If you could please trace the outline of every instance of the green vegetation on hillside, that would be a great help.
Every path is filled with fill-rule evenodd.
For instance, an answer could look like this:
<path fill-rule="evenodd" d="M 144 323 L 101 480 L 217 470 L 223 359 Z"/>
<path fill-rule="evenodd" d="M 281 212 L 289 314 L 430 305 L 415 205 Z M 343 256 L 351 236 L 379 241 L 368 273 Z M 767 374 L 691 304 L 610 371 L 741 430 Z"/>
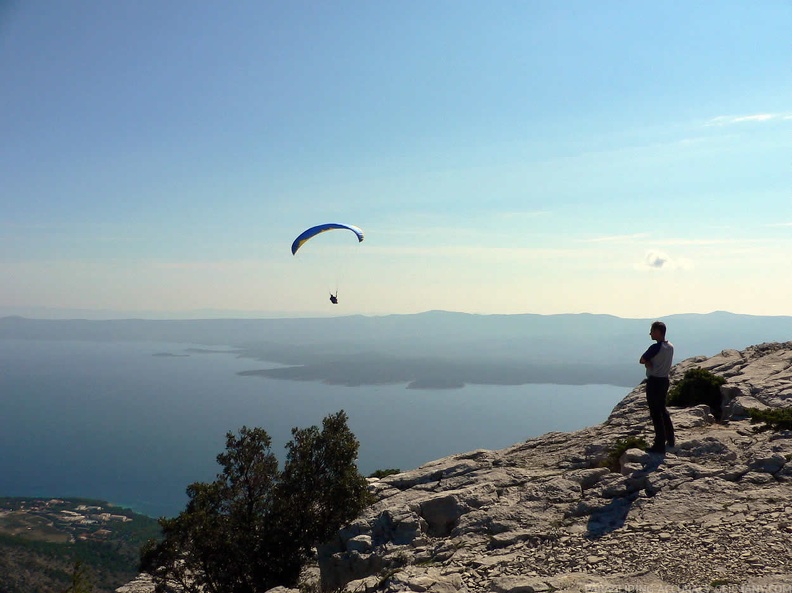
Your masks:
<path fill-rule="evenodd" d="M 159 532 L 156 520 L 101 501 L 82 499 L 44 499 L 16 498 L 0 498 L 0 590 L 4 593 L 60 593 L 76 591 L 99 593 L 110 593 L 136 576 L 140 547 L 152 537 L 157 537 Z"/>

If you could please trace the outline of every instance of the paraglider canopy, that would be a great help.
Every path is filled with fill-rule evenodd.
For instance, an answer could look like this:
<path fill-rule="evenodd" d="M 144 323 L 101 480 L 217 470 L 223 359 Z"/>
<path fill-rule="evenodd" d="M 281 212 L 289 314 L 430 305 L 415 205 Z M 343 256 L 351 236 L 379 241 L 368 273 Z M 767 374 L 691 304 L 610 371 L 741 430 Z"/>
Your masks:
<path fill-rule="evenodd" d="M 335 223 L 326 223 L 309 228 L 301 233 L 294 241 L 291 247 L 292 254 L 294 255 L 302 245 L 315 236 L 323 232 L 339 229 L 352 231 L 357 237 L 359 242 L 362 242 L 364 237 L 363 231 L 358 227 L 352 225 Z"/>

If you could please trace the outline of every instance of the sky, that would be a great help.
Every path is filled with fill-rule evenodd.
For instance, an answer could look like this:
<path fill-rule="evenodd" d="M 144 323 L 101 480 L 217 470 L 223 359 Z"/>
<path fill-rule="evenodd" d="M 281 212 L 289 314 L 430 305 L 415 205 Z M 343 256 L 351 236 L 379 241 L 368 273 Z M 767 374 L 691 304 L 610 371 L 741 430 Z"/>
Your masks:
<path fill-rule="evenodd" d="M 602 0 L 331 2 L 213 2 L 0 0 L 0 314 L 96 317 L 280 317 L 406 314 L 438 309 L 483 314 L 600 313 L 639 318 L 720 310 L 757 315 L 792 315 L 792 5 L 788 0 L 631 2 Z M 325 222 L 351 223 L 365 230 L 363 243 L 346 230 L 323 233 L 292 255 L 290 244 L 306 228 Z M 338 291 L 339 305 L 330 304 L 328 292 Z"/>

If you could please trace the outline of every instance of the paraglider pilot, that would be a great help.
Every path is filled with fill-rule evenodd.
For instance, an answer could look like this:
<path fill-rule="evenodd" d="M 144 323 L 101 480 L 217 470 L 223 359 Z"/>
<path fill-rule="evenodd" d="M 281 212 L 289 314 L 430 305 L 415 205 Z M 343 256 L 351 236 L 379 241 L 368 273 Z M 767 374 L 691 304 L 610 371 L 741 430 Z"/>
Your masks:
<path fill-rule="evenodd" d="M 337 291 L 335 295 L 331 292 L 329 297 L 332 304 L 338 304 L 337 293 Z"/>

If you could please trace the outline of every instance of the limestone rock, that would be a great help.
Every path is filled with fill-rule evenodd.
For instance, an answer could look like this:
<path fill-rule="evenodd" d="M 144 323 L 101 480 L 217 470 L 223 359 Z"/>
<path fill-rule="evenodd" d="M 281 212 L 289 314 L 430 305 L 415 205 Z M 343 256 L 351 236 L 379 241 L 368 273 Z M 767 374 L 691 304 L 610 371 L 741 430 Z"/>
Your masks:
<path fill-rule="evenodd" d="M 622 455 L 619 474 L 600 466 L 617 440 L 642 435 L 650 442 L 652 433 L 642 384 L 627 394 L 602 424 L 572 433 L 550 433 L 499 451 L 476 451 L 439 460 L 403 474 L 383 478 L 372 491 L 379 500 L 355 523 L 360 532 L 380 535 L 372 552 L 388 569 L 377 574 L 384 578 L 372 591 L 420 591 L 431 581 L 416 579 L 420 573 L 446 588 L 445 576 L 454 570 L 461 580 L 456 591 L 481 592 L 580 591 L 589 590 L 628 591 L 640 586 L 664 587 L 663 591 L 712 590 L 712 583 L 756 583 L 756 592 L 787 583 L 792 564 L 785 551 L 792 543 L 792 491 L 784 486 L 792 476 L 792 435 L 754 432 L 745 414 L 747 407 L 792 405 L 792 343 L 756 345 L 743 351 L 725 351 L 711 358 L 698 357 L 681 362 L 672 370 L 672 383 L 681 379 L 686 370 L 700 366 L 728 378 L 722 389 L 726 421 L 718 423 L 707 405 L 670 410 L 677 431 L 676 446 L 663 457 L 631 449 Z M 323 582 L 327 587 L 344 587 L 344 578 L 332 568 L 342 557 L 356 564 L 347 551 L 318 556 Z M 396 538 L 400 524 L 405 524 L 411 538 Z M 388 515 L 391 526 L 388 534 L 377 526 Z M 360 556 L 361 566 L 373 562 Z"/>
<path fill-rule="evenodd" d="M 116 593 L 150 593 L 154 591 L 154 584 L 150 575 L 143 573 L 141 573 L 136 579 L 116 589 Z"/>

